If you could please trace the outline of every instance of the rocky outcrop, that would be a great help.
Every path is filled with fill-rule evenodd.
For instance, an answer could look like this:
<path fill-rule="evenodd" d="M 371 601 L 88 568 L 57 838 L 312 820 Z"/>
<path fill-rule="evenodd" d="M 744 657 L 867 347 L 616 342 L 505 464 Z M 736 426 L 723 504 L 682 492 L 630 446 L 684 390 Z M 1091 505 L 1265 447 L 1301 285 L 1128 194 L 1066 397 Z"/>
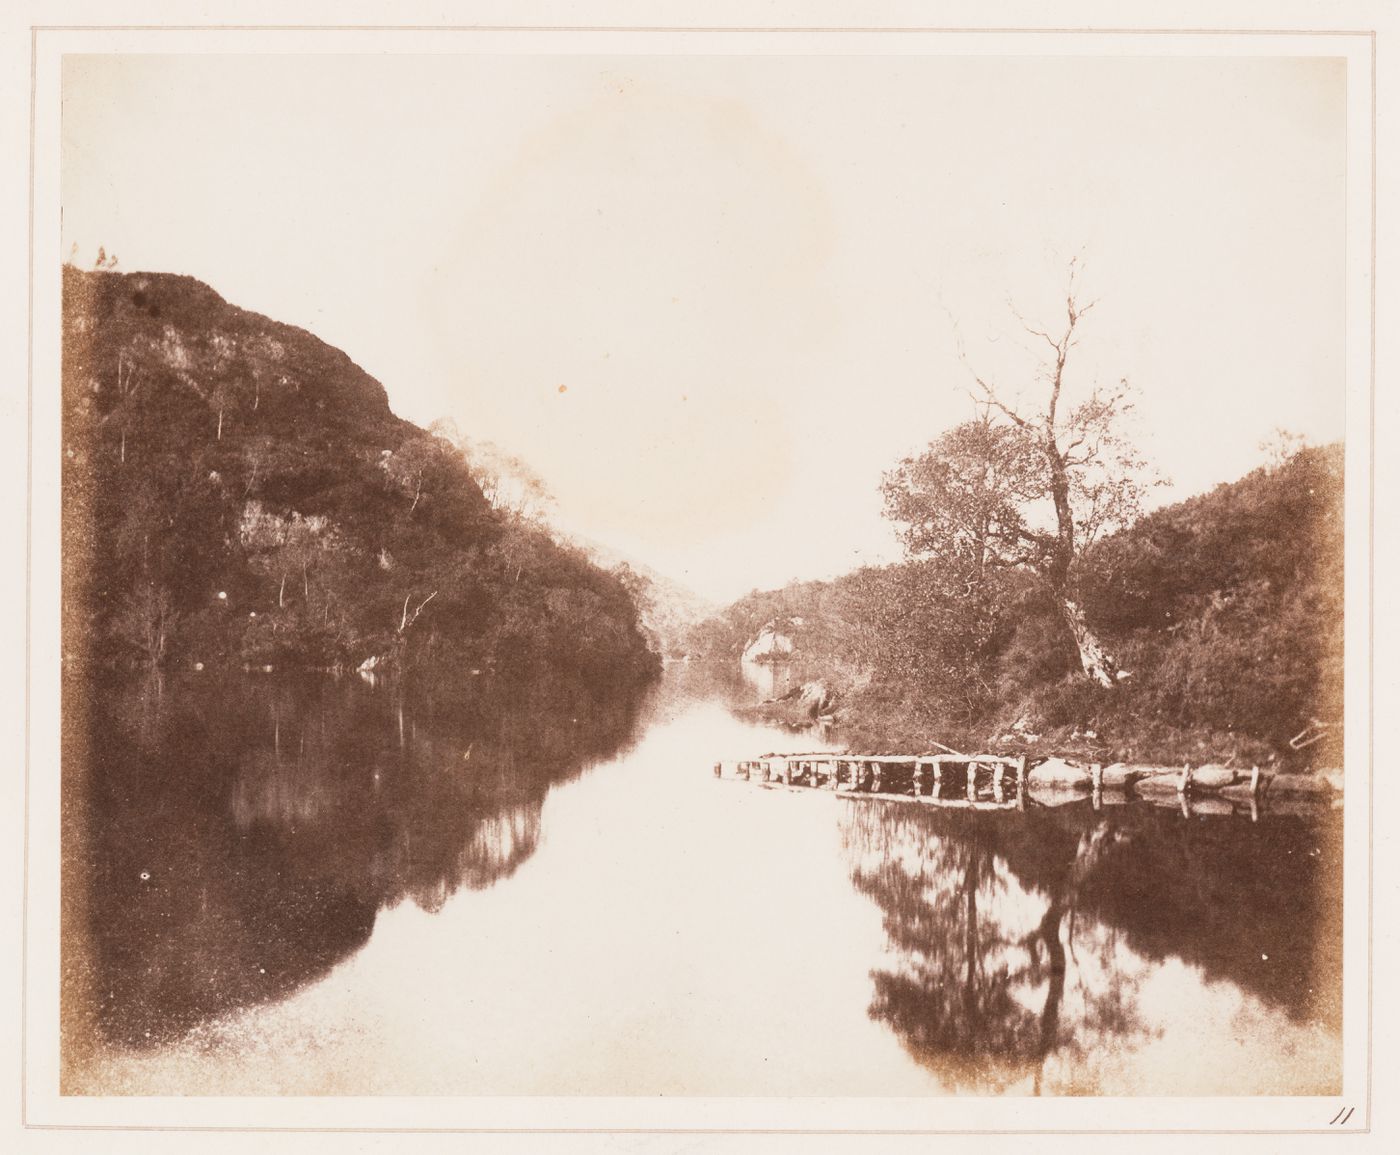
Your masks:
<path fill-rule="evenodd" d="M 829 715 L 835 707 L 837 697 L 824 683 L 812 681 L 803 684 L 779 698 L 748 707 L 744 712 L 767 721 L 798 728 L 804 728 Z"/>
<path fill-rule="evenodd" d="M 742 660 L 748 662 L 764 662 L 780 660 L 791 655 L 794 651 L 793 640 L 787 635 L 780 632 L 775 622 L 770 622 L 763 626 L 756 637 L 747 644 L 742 655 Z"/>
<path fill-rule="evenodd" d="M 1273 771 L 1209 765 L 1194 768 L 1115 764 L 1097 768 L 1098 786 L 1103 790 L 1130 792 L 1144 798 L 1158 798 L 1176 795 L 1186 790 L 1194 794 L 1217 793 L 1230 798 L 1247 798 L 1261 792 L 1276 796 L 1324 796 L 1342 793 L 1342 775 L 1337 771 L 1280 774 Z M 1029 768 L 1027 778 L 1033 794 L 1036 790 L 1061 794 L 1090 791 L 1095 785 L 1096 768 L 1092 765 L 1059 758 L 1048 758 Z"/>

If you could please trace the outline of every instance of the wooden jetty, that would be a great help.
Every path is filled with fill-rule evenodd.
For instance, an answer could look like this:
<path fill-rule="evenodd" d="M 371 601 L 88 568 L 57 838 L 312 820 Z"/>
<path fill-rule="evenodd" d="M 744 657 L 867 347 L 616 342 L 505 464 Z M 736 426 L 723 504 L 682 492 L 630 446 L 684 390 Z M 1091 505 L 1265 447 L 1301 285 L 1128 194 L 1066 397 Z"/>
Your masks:
<path fill-rule="evenodd" d="M 850 796 L 891 801 L 914 801 L 946 807 L 985 810 L 1024 809 L 1028 801 L 1039 806 L 1054 806 L 1089 799 L 1094 807 L 1137 800 L 1180 808 L 1184 814 L 1209 813 L 1223 806 L 1245 805 L 1255 818 L 1262 798 L 1269 797 L 1271 810 L 1280 808 L 1276 800 L 1303 800 L 1340 806 L 1341 773 L 1283 774 L 1218 766 L 1178 767 L 1084 764 L 1051 757 L 1028 766 L 1027 757 L 947 752 L 906 755 L 818 751 L 805 753 L 769 753 L 758 758 L 713 763 L 713 776 L 752 783 L 770 789 L 825 790 Z"/>
<path fill-rule="evenodd" d="M 778 788 L 819 789 L 893 801 L 919 800 L 957 808 L 990 809 L 1013 809 L 1025 804 L 1027 777 L 1025 758 L 983 754 L 859 755 L 828 751 L 792 754 L 771 754 L 756 759 L 713 763 L 714 777 L 726 777 Z"/>

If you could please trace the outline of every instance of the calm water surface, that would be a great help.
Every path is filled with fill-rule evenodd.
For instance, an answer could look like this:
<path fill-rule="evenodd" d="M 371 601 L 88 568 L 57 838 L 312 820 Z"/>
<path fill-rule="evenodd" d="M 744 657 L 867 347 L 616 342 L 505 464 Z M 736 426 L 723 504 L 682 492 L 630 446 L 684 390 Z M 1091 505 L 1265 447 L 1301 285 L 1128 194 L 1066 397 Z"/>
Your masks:
<path fill-rule="evenodd" d="M 710 763 L 818 742 L 752 723 L 735 710 L 756 696 L 738 673 L 675 666 L 647 693 L 550 682 L 520 689 L 481 679 L 457 695 L 423 696 L 345 678 L 165 679 L 106 687 L 70 735 L 65 757 L 64 1091 L 79 1094 L 466 1094 L 923 1095 L 961 1092 L 1031 1094 L 1329 1094 L 1340 1085 L 1340 813 L 1192 814 L 1172 808 L 1070 806 L 978 814 L 714 780 Z"/>

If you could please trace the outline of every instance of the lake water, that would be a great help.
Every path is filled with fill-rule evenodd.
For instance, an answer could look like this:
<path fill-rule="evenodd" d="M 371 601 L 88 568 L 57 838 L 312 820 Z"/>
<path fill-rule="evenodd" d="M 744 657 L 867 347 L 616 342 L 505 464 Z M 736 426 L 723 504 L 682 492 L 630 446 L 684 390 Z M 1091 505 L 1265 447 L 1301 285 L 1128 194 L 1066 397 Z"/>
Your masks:
<path fill-rule="evenodd" d="M 80 715 L 80 688 L 68 686 L 64 784 L 63 1091 L 73 1094 L 833 1095 L 1044 1094 L 1333 1094 L 1340 1085 L 1340 812 L 1194 814 L 1143 805 L 975 813 L 714 779 L 712 762 L 810 746 L 818 739 L 751 723 L 737 709 L 757 695 L 738 671 L 676 666 L 646 692 L 572 685 L 563 677 L 521 688 L 481 678 L 457 693 L 418 694 L 333 677 L 166 678 L 103 688 Z"/>

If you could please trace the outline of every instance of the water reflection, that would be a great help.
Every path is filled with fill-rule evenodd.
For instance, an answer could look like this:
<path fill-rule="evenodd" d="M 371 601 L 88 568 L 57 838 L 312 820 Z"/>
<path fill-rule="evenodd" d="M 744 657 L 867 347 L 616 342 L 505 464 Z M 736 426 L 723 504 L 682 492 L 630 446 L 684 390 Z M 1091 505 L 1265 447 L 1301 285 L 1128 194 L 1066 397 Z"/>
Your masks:
<path fill-rule="evenodd" d="M 1260 1073 L 1277 1093 L 1333 1093 L 1339 1088 L 1340 952 L 1340 824 L 1334 815 L 1279 819 L 1260 825 L 1229 819 L 1187 819 L 1152 807 L 1127 806 L 1097 813 L 1085 806 L 1012 815 L 848 801 L 842 825 L 854 886 L 879 904 L 888 942 L 888 963 L 872 971 L 871 1017 L 892 1027 L 913 1056 L 950 1085 L 980 1092 L 1111 1093 L 1112 1062 L 1145 1049 L 1164 1034 L 1178 1012 L 1203 1013 L 1202 986 L 1223 980 L 1236 1008 L 1248 999 L 1256 1018 L 1279 1012 L 1326 1049 L 1297 1063 L 1280 1054 L 1278 1071 Z M 1193 1093 L 1244 1093 L 1243 1082 L 1223 1080 Z M 1159 1081 L 1150 1091 L 1182 1094 L 1182 1088 Z M 1189 1070 L 1172 1077 L 1189 1083 Z"/>
<path fill-rule="evenodd" d="M 641 700 L 635 689 L 612 692 L 555 679 L 515 685 L 483 681 L 462 693 L 412 694 L 393 688 L 316 676 L 299 678 L 155 679 L 69 689 L 68 702 L 86 704 L 86 715 L 70 726 L 65 754 L 65 1029 L 73 1045 L 97 1039 L 130 1047 L 153 1046 L 218 1013 L 283 997 L 325 973 L 368 941 L 378 910 L 406 900 L 434 912 L 461 888 L 484 888 L 512 874 L 540 844 L 540 807 L 550 786 L 621 750 L 635 735 Z"/>
<path fill-rule="evenodd" d="M 761 700 L 772 701 L 784 697 L 793 687 L 793 674 L 791 664 L 785 661 L 740 661 L 739 666 L 744 683 L 757 693 Z"/>
<path fill-rule="evenodd" d="M 713 779 L 710 763 L 817 741 L 755 720 L 740 670 L 676 664 L 646 695 L 543 682 L 420 695 L 333 678 L 124 683 L 65 700 L 64 841 L 64 1089 L 85 1094 L 920 1095 L 953 1093 L 1292 1094 L 1334 1092 L 1340 1064 L 1340 815 L 1184 818 L 1178 811 L 1090 802 L 990 814 Z"/>

